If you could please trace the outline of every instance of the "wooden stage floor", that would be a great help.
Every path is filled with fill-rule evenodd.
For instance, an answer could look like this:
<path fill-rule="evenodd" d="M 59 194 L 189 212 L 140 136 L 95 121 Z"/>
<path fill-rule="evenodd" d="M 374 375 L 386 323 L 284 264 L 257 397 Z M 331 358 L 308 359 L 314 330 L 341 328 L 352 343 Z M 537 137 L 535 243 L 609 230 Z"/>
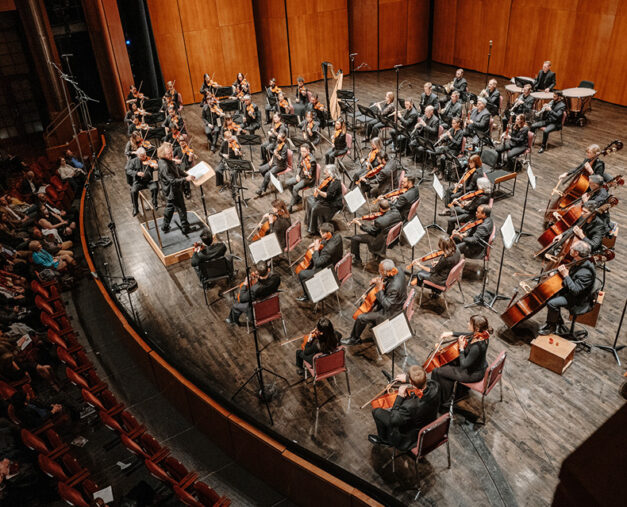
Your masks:
<path fill-rule="evenodd" d="M 427 299 L 424 309 L 417 308 L 412 324 L 416 335 L 407 345 L 407 357 L 397 354 L 397 368 L 422 363 L 443 330 L 465 330 L 469 316 L 477 312 L 487 315 L 496 332 L 489 347 L 488 360 L 494 359 L 500 351 L 507 350 L 503 402 L 499 404 L 497 391 L 487 398 L 487 425 L 476 426 L 458 414 L 450 435 L 452 467 L 447 471 L 445 449 L 437 450 L 418 468 L 424 479 L 422 503 L 436 505 L 545 505 L 550 504 L 562 460 L 625 402 L 618 393 L 624 369 L 618 366 L 611 355 L 594 348 L 591 353 L 579 352 L 563 377 L 528 362 L 530 343 L 544 318 L 544 310 L 513 334 L 490 309 L 466 309 L 457 288 L 447 296 L 452 316 L 449 320 L 440 301 Z M 165 268 L 142 236 L 139 217 L 132 218 L 128 185 L 124 176 L 125 129 L 120 123 L 107 126 L 110 148 L 103 159 L 115 174 L 105 177 L 127 273 L 135 277 L 140 287 L 131 298 L 143 330 L 162 350 L 166 358 L 193 381 L 228 398 L 247 379 L 255 365 L 253 341 L 244 328 L 230 327 L 223 322 L 230 308 L 227 299 L 207 308 L 196 274 L 188 262 Z M 344 379 L 324 386 L 319 393 L 321 400 L 327 400 L 316 417 L 312 386 L 304 384 L 297 374 L 293 359 L 299 343 L 284 346 L 281 326 L 259 330 L 263 365 L 288 378 L 289 385 L 277 382 L 278 395 L 270 405 L 274 419 L 273 430 L 406 503 L 413 502 L 413 465 L 399 459 L 396 473 L 384 466 L 392 451 L 371 446 L 366 436 L 376 430 L 369 410 L 358 409 L 386 384 L 380 369 L 391 369 L 390 357 L 379 358 L 372 342 L 349 348 L 348 359 L 352 396 L 348 398 Z M 540 156 L 534 148 L 532 162 L 539 189 L 530 191 L 524 230 L 533 233 L 506 253 L 500 292 L 511 296 L 522 273 L 537 274 L 541 266 L 533 257 L 548 196 L 559 174 L 581 162 L 586 146 L 593 142 L 603 146 L 627 129 L 626 109 L 594 100 L 587 127 L 565 127 L 563 147 L 559 142 L 559 133 L 552 133 L 549 150 Z M 281 302 L 290 338 L 308 332 L 321 314 L 330 317 L 345 337 L 351 331 L 353 302 L 364 290 L 371 275 L 359 269 L 355 273 L 353 286 L 342 290 L 340 297 L 344 315 L 340 315 L 334 300 L 318 313 L 294 299 L 302 294 L 300 286 L 281 263 L 279 270 L 283 279 Z M 622 262 L 627 243 L 624 234 L 618 234 L 617 256 L 607 277 L 605 302 L 598 327 L 590 330 L 590 343 L 607 344 L 613 341 L 625 298 L 623 283 L 627 274 Z M 418 98 L 425 80 L 448 83 L 455 69 L 436 64 L 412 66 L 401 71 L 401 80 L 413 84 L 400 93 Z M 395 89 L 395 73 L 389 72 L 357 74 L 357 95 L 363 105 L 382 98 L 386 91 Z M 200 159 L 216 165 L 218 157 L 207 151 L 198 105 L 188 105 L 183 113 Z M 496 202 L 493 215 L 499 228 L 509 212 L 519 225 L 527 177 L 521 174 L 515 197 Z M 250 387 L 236 398 L 236 402 L 262 424 L 269 424 L 265 409 Z M 420 220 L 427 225 L 433 218 L 434 192 L 429 182 L 421 186 Z M 206 190 L 209 214 L 233 205 L 229 192 L 217 193 L 212 182 Z M 250 229 L 270 206 L 272 195 L 249 202 L 245 221 Z M 94 191 L 100 230 L 105 232 L 108 221 L 100 184 L 95 184 Z M 112 275 L 120 274 L 113 248 L 95 251 L 97 265 L 107 261 Z M 627 150 L 606 158 L 607 170 L 614 175 L 624 172 Z M 487 287 L 494 290 L 502 244 L 497 238 Z M 482 289 L 477 278 L 463 280 L 466 303 Z M 411 254 L 407 246 L 395 246 L 389 255 L 404 266 Z M 478 92 L 484 83 L 483 74 L 467 73 L 471 91 Z M 474 395 L 461 405 L 473 414 L 480 414 L 480 398 Z M 625 226 L 626 209 L 622 203 L 612 210 L 613 220 Z M 199 192 L 195 188 L 188 208 L 202 214 Z M 230 236 L 233 252 L 241 256 L 241 237 L 236 230 Z M 251 197 L 261 181 L 245 179 L 246 195 Z M 416 249 L 417 257 L 430 251 L 425 237 Z M 254 99 L 263 111 L 263 95 L 257 94 Z M 507 306 L 504 300 L 495 305 L 499 314 Z M 345 238 L 351 233 L 339 218 Z M 321 82 L 310 85 L 312 89 L 322 92 Z M 345 89 L 351 89 L 351 77 L 345 78 Z M 406 167 L 414 167 L 410 160 L 402 159 Z M 302 219 L 303 211 L 297 211 L 293 218 Z M 439 233 L 430 233 L 434 245 Z M 623 349 L 621 359 L 627 363 L 627 355 Z M 505 79 L 498 78 L 502 92 Z M 120 303 L 129 307 L 125 296 Z"/>

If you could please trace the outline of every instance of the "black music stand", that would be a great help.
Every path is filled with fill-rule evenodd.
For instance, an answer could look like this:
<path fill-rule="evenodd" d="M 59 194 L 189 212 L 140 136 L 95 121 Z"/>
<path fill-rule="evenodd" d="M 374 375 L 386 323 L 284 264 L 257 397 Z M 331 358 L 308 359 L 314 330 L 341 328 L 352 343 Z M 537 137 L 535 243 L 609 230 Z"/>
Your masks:
<path fill-rule="evenodd" d="M 337 94 L 338 99 L 351 101 L 354 97 L 354 93 L 350 90 L 339 90 L 338 89 Z"/>
<path fill-rule="evenodd" d="M 524 202 L 521 219 L 519 231 L 516 231 L 516 235 L 513 243 L 517 244 L 522 236 L 532 236 L 532 233 L 524 232 L 523 229 L 525 217 L 528 198 L 529 189 L 531 185 L 529 178 L 528 179 L 526 187 Z"/>
<path fill-rule="evenodd" d="M 224 161 L 226 165 L 229 170 L 231 177 L 231 185 L 232 187 L 236 186 L 241 188 L 241 174 L 248 172 L 254 174 L 255 170 L 252 161 L 241 159 L 225 159 Z M 247 203 L 248 199 L 244 198 L 242 203 L 247 207 Z"/>
<path fill-rule="evenodd" d="M 232 86 L 221 86 L 216 88 L 214 93 L 215 97 L 219 99 L 230 98 L 233 94 L 233 90 Z M 224 110 L 222 106 L 223 102 L 221 102 L 220 107 Z"/>
<path fill-rule="evenodd" d="M 220 107 L 225 113 L 234 111 L 239 112 L 240 110 L 240 104 L 239 100 L 235 99 L 227 99 L 220 102 Z"/>
<path fill-rule="evenodd" d="M 626 298 L 625 303 L 619 323 L 614 341 L 612 346 L 600 345 L 592 344 L 592 347 L 598 348 L 605 351 L 612 353 L 619 366 L 621 366 L 620 360 L 618 356 L 618 352 L 626 347 L 623 345 L 617 346 L 618 340 L 627 308 L 627 300 Z"/>
<path fill-rule="evenodd" d="M 418 143 L 423 149 L 422 162 L 421 160 L 422 167 L 420 180 L 418 184 L 420 184 L 424 181 L 429 181 L 429 175 L 425 175 L 425 169 L 427 154 L 430 153 L 434 153 L 435 155 L 436 150 L 434 144 L 424 135 L 419 135 L 415 138 L 418 142 Z"/>
<path fill-rule="evenodd" d="M 252 150 L 252 146 L 262 145 L 262 140 L 261 136 L 254 134 L 239 134 L 237 137 L 238 141 L 241 146 L 249 146 L 250 152 L 250 156 L 252 162 L 253 155 Z"/>

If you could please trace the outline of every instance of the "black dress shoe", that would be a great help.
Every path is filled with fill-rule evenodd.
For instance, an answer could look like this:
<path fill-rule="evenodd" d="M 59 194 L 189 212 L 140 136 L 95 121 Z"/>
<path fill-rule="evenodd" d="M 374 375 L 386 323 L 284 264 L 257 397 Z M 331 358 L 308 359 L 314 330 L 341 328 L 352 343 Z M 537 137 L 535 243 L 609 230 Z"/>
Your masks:
<path fill-rule="evenodd" d="M 171 228 L 168 224 L 167 226 L 163 226 L 162 225 L 161 230 L 163 233 L 167 233 L 170 232 Z"/>
<path fill-rule="evenodd" d="M 559 324 L 557 327 L 555 334 L 562 336 L 567 336 L 570 334 L 570 330 L 567 326 L 563 324 Z"/>
<path fill-rule="evenodd" d="M 391 374 L 391 373 L 386 370 L 382 369 L 382 373 L 388 381 L 388 382 L 392 382 L 393 378 Z"/>
<path fill-rule="evenodd" d="M 297 298 L 297 301 L 302 302 L 308 302 L 309 300 L 308 296 L 304 295 Z"/>
<path fill-rule="evenodd" d="M 263 195 L 263 191 L 261 190 L 257 190 L 255 193 L 257 197 L 261 197 Z"/>
<path fill-rule="evenodd" d="M 386 445 L 384 441 L 381 439 L 380 439 L 378 435 L 370 434 L 368 436 L 368 441 L 373 444 L 376 445 Z"/>
<path fill-rule="evenodd" d="M 554 324 L 547 323 L 541 327 L 538 331 L 538 334 L 543 336 L 546 335 L 554 333 L 556 329 L 556 325 Z"/>
<path fill-rule="evenodd" d="M 540 154 L 544 152 L 546 148 L 545 147 L 541 147 L 538 151 L 539 155 Z"/>
<path fill-rule="evenodd" d="M 183 234 L 187 235 L 195 230 L 190 226 L 189 225 L 182 228 L 182 230 Z"/>
<path fill-rule="evenodd" d="M 133 209 L 132 214 L 133 218 L 134 217 L 139 213 L 138 209 Z"/>
<path fill-rule="evenodd" d="M 350 338 L 342 339 L 341 342 L 344 345 L 358 345 L 362 343 L 362 341 L 360 338 L 348 337 Z"/>

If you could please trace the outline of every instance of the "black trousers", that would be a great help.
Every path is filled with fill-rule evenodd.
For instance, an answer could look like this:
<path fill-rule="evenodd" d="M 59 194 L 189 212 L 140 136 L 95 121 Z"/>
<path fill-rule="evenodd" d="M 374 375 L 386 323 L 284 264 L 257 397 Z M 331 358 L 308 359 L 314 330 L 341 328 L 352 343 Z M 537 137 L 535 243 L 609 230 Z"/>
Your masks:
<path fill-rule="evenodd" d="M 261 192 L 265 192 L 270 182 L 270 175 L 273 174 L 275 175 L 283 170 L 287 167 L 280 167 L 275 164 L 271 166 L 267 163 L 266 163 L 259 167 L 259 171 L 263 176 L 263 180 L 260 189 Z"/>
<path fill-rule="evenodd" d="M 239 322 L 239 318 L 243 313 L 247 313 L 249 320 L 252 320 L 252 312 L 249 312 L 249 305 L 248 301 L 243 303 L 234 303 L 230 311 L 229 317 L 231 321 L 235 322 Z"/>
<path fill-rule="evenodd" d="M 541 127 L 545 127 L 545 130 L 543 132 L 542 143 L 542 147 L 546 148 L 548 142 L 549 134 L 553 131 L 557 130 L 561 130 L 561 124 L 549 123 L 545 121 L 540 121 L 532 124 L 530 128 L 534 132 Z"/>
<path fill-rule="evenodd" d="M 351 252 L 355 260 L 361 261 L 360 252 L 360 244 L 367 244 L 370 251 L 372 252 L 372 245 L 375 240 L 375 236 L 371 236 L 370 234 L 364 233 L 355 235 L 350 238 L 351 246 Z"/>
<path fill-rule="evenodd" d="M 354 322 L 353 327 L 351 333 L 351 337 L 356 339 L 360 338 L 364 330 L 370 325 L 375 326 L 383 322 L 386 318 L 381 311 L 373 311 L 375 312 L 370 312 L 359 315 L 357 319 Z"/>
<path fill-rule="evenodd" d="M 169 227 L 171 221 L 175 210 L 177 212 L 183 228 L 189 228 L 189 223 L 187 219 L 187 215 L 185 199 L 182 190 L 174 193 L 173 197 L 171 199 L 167 199 L 163 217 L 163 227 Z"/>
<path fill-rule="evenodd" d="M 261 126 L 260 122 L 253 122 L 251 123 L 244 123 L 243 127 L 250 135 L 255 134 L 256 131 L 261 128 Z"/>
<path fill-rule="evenodd" d="M 298 277 L 300 282 L 303 289 L 303 293 L 307 296 L 307 292 L 305 288 L 305 282 L 313 277 L 316 272 L 316 270 L 312 269 L 308 269 L 301 271 L 298 273 Z"/>
<path fill-rule="evenodd" d="M 476 372 L 470 375 L 458 366 L 453 364 L 449 364 L 442 367 L 434 369 L 431 374 L 431 380 L 435 381 L 439 384 L 440 404 L 447 404 L 450 400 L 453 393 L 453 388 L 456 381 L 461 382 L 475 382 L 479 381 L 483 378 L 484 372 Z M 459 396 L 469 389 L 464 386 L 458 385 L 457 390 L 457 396 Z"/>
<path fill-rule="evenodd" d="M 290 204 L 292 206 L 298 204 L 302 199 L 299 193 L 303 189 L 311 187 L 314 183 L 313 179 L 300 179 L 298 182 L 295 177 L 290 178 L 285 182 L 284 187 L 290 189 L 292 197 Z"/>
<path fill-rule="evenodd" d="M 215 148 L 219 139 L 221 128 L 220 126 L 205 125 L 204 130 L 205 128 L 205 133 L 207 137 L 208 143 L 213 148 Z"/>
<path fill-rule="evenodd" d="M 346 148 L 342 150 L 338 150 L 334 148 L 332 148 L 332 149 L 326 152 L 325 155 L 325 160 L 326 164 L 330 164 L 334 163 L 336 157 L 342 156 L 348 152 L 348 149 Z"/>
<path fill-rule="evenodd" d="M 377 433 L 380 439 L 387 444 L 392 445 L 390 438 L 390 431 L 392 427 L 391 420 L 391 415 L 389 410 L 384 409 L 380 408 L 372 409 L 372 415 L 377 429 Z"/>
<path fill-rule="evenodd" d="M 158 186 L 157 182 L 151 182 L 147 183 L 138 181 L 135 181 L 131 188 L 131 195 L 133 210 L 138 210 L 138 195 L 140 191 L 147 188 L 150 189 L 152 199 L 152 203 L 155 208 L 158 204 Z"/>
<path fill-rule="evenodd" d="M 316 201 L 316 198 L 312 196 L 308 196 L 305 201 L 305 221 L 309 233 L 313 234 L 317 233 L 321 224 L 330 221 L 338 210 L 334 208 L 324 201 Z"/>

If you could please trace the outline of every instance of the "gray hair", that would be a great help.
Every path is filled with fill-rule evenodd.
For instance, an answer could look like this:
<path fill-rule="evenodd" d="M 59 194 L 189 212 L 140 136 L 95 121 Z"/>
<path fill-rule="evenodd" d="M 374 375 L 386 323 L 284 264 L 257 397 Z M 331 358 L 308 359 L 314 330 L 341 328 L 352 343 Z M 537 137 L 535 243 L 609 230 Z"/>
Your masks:
<path fill-rule="evenodd" d="M 325 170 L 335 179 L 339 178 L 339 174 L 336 165 L 332 164 L 328 164 L 325 166 Z"/>
<path fill-rule="evenodd" d="M 591 251 L 591 245 L 588 243 L 582 240 L 581 240 L 574 243 L 571 248 L 577 252 L 578 252 L 581 257 L 587 257 L 590 255 Z"/>
<path fill-rule="evenodd" d="M 425 115 L 428 112 L 432 112 L 434 111 L 434 107 L 431 105 L 425 107 Z"/>
<path fill-rule="evenodd" d="M 243 96 L 244 100 L 251 100 L 251 96 L 247 94 L 246 96 L 245 94 L 244 98 Z"/>
<path fill-rule="evenodd" d="M 451 93 L 451 97 L 455 96 L 459 97 L 460 95 L 460 93 L 456 90 Z"/>
<path fill-rule="evenodd" d="M 590 174 L 589 181 L 590 183 L 594 183 L 598 185 L 600 185 L 604 182 L 604 178 L 601 175 L 595 174 L 591 175 Z"/>
<path fill-rule="evenodd" d="M 386 272 L 390 271 L 395 268 L 395 264 L 393 260 L 388 258 L 385 258 L 380 264 L 383 270 Z"/>
<path fill-rule="evenodd" d="M 144 148 L 142 147 L 141 147 L 136 150 L 136 155 L 138 156 L 142 156 L 146 155 L 146 152 Z"/>
<path fill-rule="evenodd" d="M 477 185 L 478 189 L 486 190 L 491 190 L 492 186 L 492 184 L 488 177 L 482 177 L 477 179 Z"/>
<path fill-rule="evenodd" d="M 478 102 L 483 104 L 486 105 L 487 105 L 487 100 L 484 98 L 482 97 L 478 99 Z"/>

